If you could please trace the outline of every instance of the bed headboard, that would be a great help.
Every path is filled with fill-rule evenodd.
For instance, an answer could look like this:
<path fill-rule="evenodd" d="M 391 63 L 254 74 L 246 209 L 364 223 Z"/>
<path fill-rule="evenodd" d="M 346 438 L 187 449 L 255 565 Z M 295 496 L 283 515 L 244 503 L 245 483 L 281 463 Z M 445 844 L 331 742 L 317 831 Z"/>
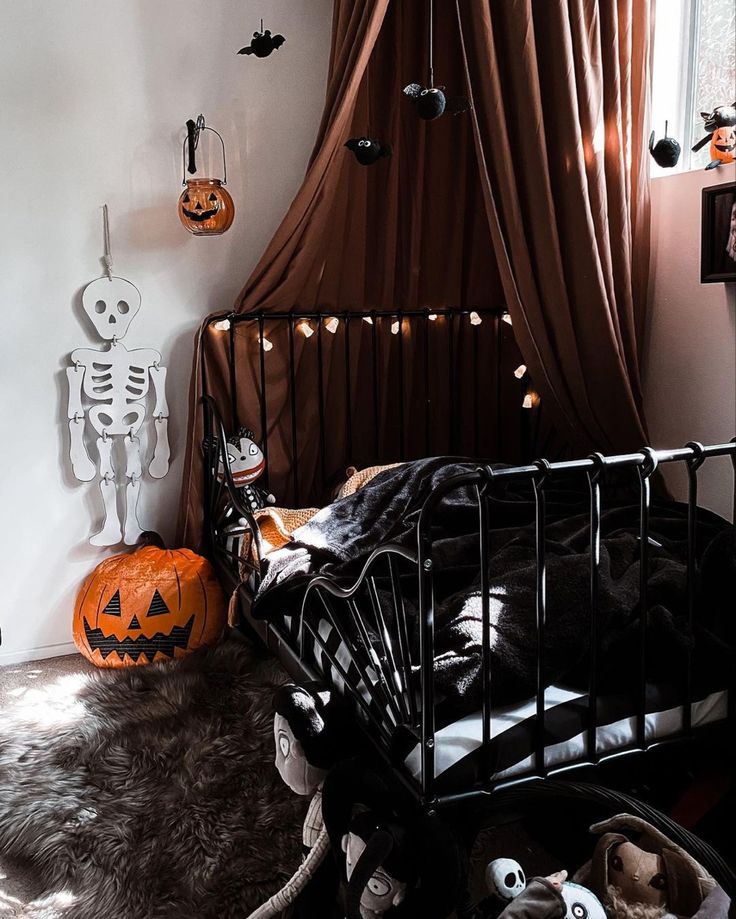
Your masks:
<path fill-rule="evenodd" d="M 228 434 L 243 426 L 252 429 L 267 459 L 264 482 L 283 506 L 306 506 L 323 504 L 351 465 L 358 468 L 440 454 L 468 456 L 518 464 L 539 451 L 540 409 L 527 374 L 521 373 L 522 360 L 507 313 L 502 309 L 438 309 L 394 312 L 358 311 L 338 313 L 297 311 L 238 314 L 211 322 L 212 333 L 227 337 L 226 361 L 210 366 L 205 348 L 202 355 L 205 394 L 209 394 L 208 381 L 218 378 L 213 390 L 228 394 L 216 404 Z"/>

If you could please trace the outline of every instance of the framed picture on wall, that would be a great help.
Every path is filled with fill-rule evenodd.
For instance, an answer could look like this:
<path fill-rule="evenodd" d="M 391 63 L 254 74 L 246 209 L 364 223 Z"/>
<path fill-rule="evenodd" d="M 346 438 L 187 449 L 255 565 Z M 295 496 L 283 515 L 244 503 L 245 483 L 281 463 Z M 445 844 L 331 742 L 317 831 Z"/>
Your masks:
<path fill-rule="evenodd" d="M 702 188 L 701 262 L 701 283 L 724 282 L 736 282 L 736 182 Z"/>

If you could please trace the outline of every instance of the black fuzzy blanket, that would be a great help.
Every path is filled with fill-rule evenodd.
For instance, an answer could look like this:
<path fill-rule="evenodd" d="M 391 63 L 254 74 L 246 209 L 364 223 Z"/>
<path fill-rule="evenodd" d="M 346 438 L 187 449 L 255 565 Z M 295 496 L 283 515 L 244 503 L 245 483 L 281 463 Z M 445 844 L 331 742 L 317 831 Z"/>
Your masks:
<path fill-rule="evenodd" d="M 447 458 L 433 458 L 403 465 L 380 474 L 360 492 L 331 504 L 295 533 L 293 544 L 268 556 L 263 583 L 254 604 L 254 615 L 266 618 L 290 612 L 300 599 L 305 581 L 318 572 L 351 582 L 376 546 L 387 541 L 415 548 L 417 517 L 428 494 L 445 478 L 477 468 L 474 464 Z M 735 594 L 733 527 L 708 510 L 699 511 L 697 547 L 703 585 L 730 574 L 716 597 L 711 590 L 706 605 L 698 589 L 697 629 L 688 629 L 686 591 L 687 510 L 683 504 L 653 501 L 651 512 L 647 633 L 648 679 L 676 683 L 683 670 L 687 648 L 695 648 L 696 680 L 711 682 L 733 659 L 729 645 L 716 634 L 713 624 L 725 619 Z M 530 483 L 496 482 L 490 497 L 491 538 L 490 545 L 493 703 L 497 704 L 527 697 L 536 689 L 536 584 L 534 504 Z M 477 500 L 473 489 L 457 489 L 443 500 L 434 516 L 434 552 L 436 612 L 436 684 L 440 695 L 456 711 L 477 708 L 480 698 L 481 603 L 478 576 Z M 589 539 L 587 490 L 582 490 L 551 482 L 547 488 L 547 625 L 545 639 L 546 683 L 560 682 L 585 688 L 589 666 Z M 602 688 L 620 690 L 636 682 L 640 620 L 639 581 L 640 559 L 638 491 L 635 480 L 604 488 L 597 671 Z"/>

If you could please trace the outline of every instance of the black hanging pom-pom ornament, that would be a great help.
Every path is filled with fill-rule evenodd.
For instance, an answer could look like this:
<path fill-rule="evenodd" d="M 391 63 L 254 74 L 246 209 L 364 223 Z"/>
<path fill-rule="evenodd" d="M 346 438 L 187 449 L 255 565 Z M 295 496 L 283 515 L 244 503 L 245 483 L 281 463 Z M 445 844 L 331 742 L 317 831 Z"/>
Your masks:
<path fill-rule="evenodd" d="M 671 168 L 675 166 L 679 159 L 681 151 L 681 147 L 678 141 L 673 138 L 667 136 L 667 130 L 668 122 L 665 122 L 665 130 L 664 137 L 654 144 L 655 132 L 652 130 L 649 141 L 649 151 L 656 163 L 663 168 Z"/>
<path fill-rule="evenodd" d="M 269 56 L 275 50 L 281 47 L 286 40 L 284 36 L 279 34 L 273 35 L 269 29 L 263 30 L 263 20 L 261 20 L 261 31 L 254 32 L 250 45 L 239 50 L 238 54 L 254 55 L 259 58 L 264 58 Z"/>
<path fill-rule="evenodd" d="M 353 152 L 359 164 L 366 166 L 372 165 L 377 162 L 380 158 L 390 157 L 392 152 L 391 146 L 370 138 L 364 136 L 362 137 L 349 139 L 344 145 Z"/>
<path fill-rule="evenodd" d="M 420 118 L 427 120 L 434 120 L 443 115 L 446 111 L 452 114 L 459 114 L 466 111 L 470 108 L 470 101 L 465 97 L 447 97 L 444 91 L 445 87 L 425 87 L 417 83 L 410 83 L 402 91 L 413 104 Z"/>

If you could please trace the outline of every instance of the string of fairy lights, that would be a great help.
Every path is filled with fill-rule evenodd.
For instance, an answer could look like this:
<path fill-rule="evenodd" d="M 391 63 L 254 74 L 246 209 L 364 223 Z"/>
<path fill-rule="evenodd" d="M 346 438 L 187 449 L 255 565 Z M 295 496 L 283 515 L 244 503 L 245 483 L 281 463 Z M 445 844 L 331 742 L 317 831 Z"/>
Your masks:
<path fill-rule="evenodd" d="M 297 322 L 295 328 L 306 339 L 310 339 L 315 333 L 314 322 L 322 321 L 326 331 L 333 335 L 337 334 L 340 327 L 340 318 L 336 316 L 328 316 L 321 320 L 312 320 L 305 318 Z M 522 402 L 522 409 L 535 409 L 540 401 L 540 395 L 534 390 L 528 387 Z M 226 317 L 215 321 L 211 324 L 213 329 L 220 332 L 229 332 L 232 324 L 230 318 Z M 266 353 L 274 350 L 274 343 L 265 335 L 258 334 L 257 339 L 259 344 Z M 404 317 L 401 319 L 393 318 L 390 329 L 392 335 L 398 335 L 402 330 L 402 323 L 408 323 L 409 319 Z M 483 319 L 477 311 L 473 310 L 468 313 L 468 318 L 471 325 L 477 327 L 483 323 Z M 526 365 L 522 363 L 513 371 L 515 379 L 522 381 L 527 375 L 528 369 Z M 501 321 L 509 325 L 513 325 L 511 315 L 505 311 L 501 316 Z M 430 313 L 425 316 L 430 322 L 436 322 L 439 318 L 438 313 Z M 362 321 L 369 325 L 374 325 L 374 318 L 368 315 L 361 317 Z"/>

